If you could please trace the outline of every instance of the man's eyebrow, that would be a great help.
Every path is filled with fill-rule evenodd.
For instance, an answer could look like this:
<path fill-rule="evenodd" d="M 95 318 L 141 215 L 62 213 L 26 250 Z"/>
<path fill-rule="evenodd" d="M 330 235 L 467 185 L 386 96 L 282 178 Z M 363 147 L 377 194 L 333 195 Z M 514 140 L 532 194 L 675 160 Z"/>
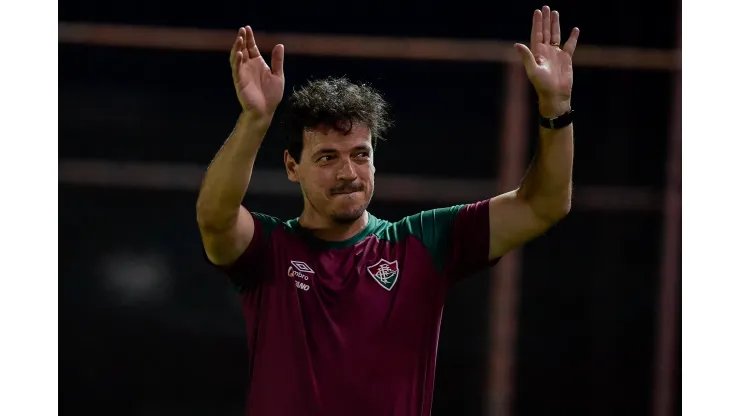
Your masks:
<path fill-rule="evenodd" d="M 330 148 L 321 148 L 319 149 L 313 153 L 313 156 L 316 156 L 320 154 L 332 153 L 336 153 L 337 151 L 336 149 Z"/>

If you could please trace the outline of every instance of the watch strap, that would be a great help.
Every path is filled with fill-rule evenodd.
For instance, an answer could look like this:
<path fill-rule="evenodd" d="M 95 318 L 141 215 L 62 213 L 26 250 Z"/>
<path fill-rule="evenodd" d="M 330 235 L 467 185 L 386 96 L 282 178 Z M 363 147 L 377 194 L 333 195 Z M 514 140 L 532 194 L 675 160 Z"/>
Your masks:
<path fill-rule="evenodd" d="M 559 116 L 552 118 L 547 118 L 540 115 L 539 118 L 539 122 L 540 126 L 550 129 L 558 129 L 563 128 L 573 123 L 573 114 L 574 112 L 571 108 L 569 111 Z"/>

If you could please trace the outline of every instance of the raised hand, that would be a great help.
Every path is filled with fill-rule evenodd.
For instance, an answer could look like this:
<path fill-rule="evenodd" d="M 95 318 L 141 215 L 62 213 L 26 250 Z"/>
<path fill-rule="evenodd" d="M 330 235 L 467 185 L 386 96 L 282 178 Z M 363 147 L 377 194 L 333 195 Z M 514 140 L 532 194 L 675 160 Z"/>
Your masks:
<path fill-rule="evenodd" d="M 278 44 L 273 48 L 271 58 L 272 70 L 267 64 L 262 57 L 257 47 L 252 29 L 247 26 L 239 29 L 238 36 L 231 50 L 230 59 L 233 79 L 238 98 L 244 111 L 254 118 L 267 118 L 271 117 L 282 99 L 285 83 L 283 71 L 284 53 L 284 45 Z"/>
<path fill-rule="evenodd" d="M 538 94 L 540 103 L 540 109 L 544 116 L 557 116 L 567 111 L 570 107 L 570 100 L 573 81 L 573 74 L 572 59 L 576 46 L 579 33 L 578 27 L 573 29 L 567 41 L 561 46 L 561 38 L 559 16 L 557 11 L 551 12 L 549 6 L 545 6 L 541 9 L 534 12 L 531 34 L 530 48 L 520 43 L 514 44 L 521 57 L 528 77 Z"/>

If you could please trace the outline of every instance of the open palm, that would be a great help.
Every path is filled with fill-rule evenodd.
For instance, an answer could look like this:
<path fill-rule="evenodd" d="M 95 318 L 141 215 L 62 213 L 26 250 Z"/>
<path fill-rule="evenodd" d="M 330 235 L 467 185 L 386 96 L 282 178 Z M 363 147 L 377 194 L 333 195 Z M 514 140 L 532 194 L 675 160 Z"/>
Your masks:
<path fill-rule="evenodd" d="M 257 117 L 268 117 L 272 115 L 282 99 L 285 82 L 283 71 L 284 53 L 284 46 L 279 44 L 273 48 L 271 60 L 272 68 L 270 68 L 262 57 L 257 47 L 252 29 L 248 26 L 239 29 L 238 36 L 231 50 L 230 59 L 233 79 L 238 98 L 244 111 L 248 112 Z"/>
<path fill-rule="evenodd" d="M 561 48 L 561 38 L 559 16 L 557 11 L 551 12 L 549 6 L 544 6 L 542 10 L 536 10 L 534 13 L 531 33 L 530 48 L 522 44 L 516 44 L 515 46 L 523 61 L 528 77 L 532 83 L 541 99 L 556 100 L 569 100 L 573 83 L 573 74 L 572 59 L 576 46 L 579 33 L 578 27 L 573 29 L 569 38 Z"/>

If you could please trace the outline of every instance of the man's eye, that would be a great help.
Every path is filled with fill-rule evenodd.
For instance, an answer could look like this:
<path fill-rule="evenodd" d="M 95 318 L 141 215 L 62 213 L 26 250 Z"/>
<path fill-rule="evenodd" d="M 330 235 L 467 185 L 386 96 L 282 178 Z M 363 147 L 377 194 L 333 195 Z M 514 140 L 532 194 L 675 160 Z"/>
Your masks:
<path fill-rule="evenodd" d="M 318 162 L 327 162 L 332 159 L 330 155 L 323 155 L 325 156 L 321 156 L 317 161 Z"/>
<path fill-rule="evenodd" d="M 370 157 L 370 153 L 368 152 L 361 152 L 357 154 L 358 157 L 363 158 L 368 158 Z"/>

